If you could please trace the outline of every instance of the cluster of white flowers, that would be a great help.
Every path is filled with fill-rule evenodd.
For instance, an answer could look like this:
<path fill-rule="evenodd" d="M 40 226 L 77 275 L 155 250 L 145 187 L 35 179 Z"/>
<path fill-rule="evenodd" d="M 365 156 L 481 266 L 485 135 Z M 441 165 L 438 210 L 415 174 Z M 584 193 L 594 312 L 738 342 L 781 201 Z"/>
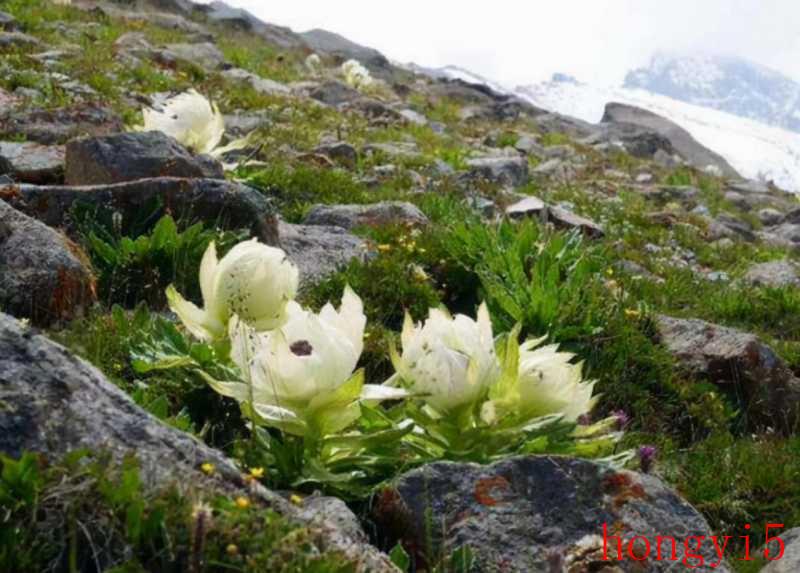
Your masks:
<path fill-rule="evenodd" d="M 347 84 L 355 89 L 362 89 L 373 84 L 373 79 L 368 69 L 355 59 L 351 59 L 343 63 L 341 67 L 341 71 Z"/>
<path fill-rule="evenodd" d="M 320 71 L 322 66 L 322 61 L 319 55 L 315 53 L 311 53 L 304 61 L 306 69 L 313 75 L 317 75 Z"/>
<path fill-rule="evenodd" d="M 479 412 L 480 422 L 490 427 L 510 420 L 518 424 L 544 415 L 557 414 L 573 422 L 594 407 L 593 383 L 582 381 L 581 364 L 573 364 L 573 355 L 559 352 L 556 345 L 540 346 L 542 339 L 518 343 L 514 332 L 506 340 L 502 360 L 498 355 L 486 304 L 480 306 L 476 320 L 464 315 L 452 316 L 442 309 L 431 309 L 427 321 L 416 325 L 407 315 L 401 337 L 402 355 L 392 348 L 392 360 L 397 373 L 384 385 L 365 385 L 363 371 L 355 371 L 362 352 L 366 320 L 361 299 L 347 286 L 338 311 L 329 302 L 318 314 L 303 308 L 294 300 L 298 285 L 298 271 L 281 249 L 263 245 L 255 239 L 238 244 L 219 262 L 213 242 L 203 257 L 199 274 L 204 309 L 184 299 L 172 286 L 167 291 L 170 306 L 191 333 L 204 341 L 217 342 L 230 338 L 230 357 L 241 373 L 241 381 L 208 381 L 217 392 L 241 402 L 244 413 L 258 422 L 295 434 L 322 436 L 342 431 L 360 417 L 360 403 L 410 397 L 421 400 L 435 418 L 459 417 L 466 412 Z"/>
<path fill-rule="evenodd" d="M 168 99 L 159 109 L 147 108 L 143 109 L 144 125 L 134 128 L 139 131 L 160 131 L 172 137 L 187 148 L 197 153 L 219 157 L 228 152 L 243 148 L 247 143 L 247 138 L 236 140 L 225 146 L 220 146 L 225 132 L 224 119 L 217 106 L 195 90 L 191 90 Z"/>
<path fill-rule="evenodd" d="M 497 357 L 489 312 L 483 303 L 475 320 L 462 314 L 452 317 L 442 310 L 431 308 L 427 322 L 415 325 L 407 315 L 401 338 L 402 355 L 393 354 L 393 361 L 397 374 L 392 383 L 405 385 L 415 394 L 420 394 L 438 416 L 455 416 L 479 405 L 483 422 L 490 425 L 510 418 L 522 422 L 544 415 L 561 414 L 565 420 L 573 422 L 593 408 L 597 398 L 592 396 L 594 383 L 582 381 L 582 364 L 572 364 L 573 354 L 558 352 L 557 344 L 538 348 L 543 339 L 529 340 L 519 346 L 513 334 L 513 361 L 507 358 L 502 363 Z"/>

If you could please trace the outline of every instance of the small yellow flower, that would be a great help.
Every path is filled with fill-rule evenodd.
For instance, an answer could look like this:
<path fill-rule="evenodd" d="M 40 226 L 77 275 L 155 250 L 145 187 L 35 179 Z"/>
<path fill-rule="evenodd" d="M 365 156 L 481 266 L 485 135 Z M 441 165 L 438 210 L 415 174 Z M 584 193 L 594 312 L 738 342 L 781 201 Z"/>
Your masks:
<path fill-rule="evenodd" d="M 625 309 L 625 317 L 633 319 L 637 319 L 641 317 L 641 312 L 637 309 Z"/>
<path fill-rule="evenodd" d="M 250 500 L 242 496 L 236 498 L 235 503 L 238 509 L 246 509 L 250 507 Z"/>
<path fill-rule="evenodd" d="M 263 467 L 256 467 L 254 468 L 250 468 L 250 476 L 251 476 L 256 479 L 260 479 L 263 478 L 265 471 Z"/>
<path fill-rule="evenodd" d="M 213 463 L 208 462 L 201 464 L 201 469 L 205 474 L 210 475 L 215 472 L 215 467 Z"/>
<path fill-rule="evenodd" d="M 606 275 L 610 277 L 614 275 L 614 269 L 611 267 L 610 267 L 606 269 Z"/>
<path fill-rule="evenodd" d="M 295 505 L 302 505 L 303 501 L 302 497 L 296 494 L 292 494 L 290 497 L 290 502 Z"/>
<path fill-rule="evenodd" d="M 388 252 L 392 249 L 391 245 L 387 244 L 381 244 L 377 247 L 380 252 Z"/>
<path fill-rule="evenodd" d="M 239 549 L 237 545 L 233 544 L 229 544 L 226 548 L 226 553 L 230 556 L 234 556 L 238 555 L 239 551 Z"/>

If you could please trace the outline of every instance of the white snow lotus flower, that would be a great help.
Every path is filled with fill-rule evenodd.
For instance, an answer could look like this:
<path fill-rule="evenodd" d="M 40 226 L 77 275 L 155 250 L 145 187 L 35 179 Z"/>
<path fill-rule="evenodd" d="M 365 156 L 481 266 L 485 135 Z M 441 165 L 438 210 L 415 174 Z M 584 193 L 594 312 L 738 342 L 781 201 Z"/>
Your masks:
<path fill-rule="evenodd" d="M 306 58 L 304 63 L 306 68 L 310 73 L 315 75 L 319 73 L 322 66 L 322 61 L 319 55 L 315 53 L 312 53 Z"/>
<path fill-rule="evenodd" d="M 342 431 L 360 417 L 360 402 L 403 398 L 407 392 L 390 387 L 364 384 L 363 370 L 353 373 L 363 349 L 363 337 L 366 320 L 361 299 L 347 286 L 338 312 L 329 302 L 318 314 L 304 309 L 295 302 L 290 302 L 287 309 L 288 321 L 281 327 L 269 333 L 257 333 L 236 318 L 231 321 L 230 334 L 232 344 L 231 357 L 243 374 L 244 382 L 220 382 L 209 380 L 213 388 L 223 395 L 234 398 L 241 403 L 246 413 L 251 406 L 252 413 L 259 422 L 298 435 L 313 435 L 320 437 Z"/>
<path fill-rule="evenodd" d="M 220 146 L 225 132 L 224 119 L 217 106 L 195 90 L 191 90 L 168 99 L 159 109 L 143 108 L 144 125 L 134 128 L 139 131 L 159 131 L 175 139 L 187 148 L 196 153 L 220 157 L 225 153 L 245 147 L 249 141 L 247 137 L 233 141 L 225 146 Z"/>
<path fill-rule="evenodd" d="M 491 400 L 484 405 L 482 416 L 487 423 L 500 422 L 505 415 L 512 415 L 516 421 L 524 422 L 537 417 L 560 414 L 565 421 L 574 422 L 593 408 L 598 398 L 592 395 L 595 382 L 582 380 L 582 363 L 573 363 L 574 354 L 559 352 L 557 344 L 538 347 L 544 339 L 532 339 L 520 344 L 516 352 L 507 350 L 505 358 L 511 358 L 506 364 L 512 372 L 505 373 L 500 383 L 490 391 Z M 517 345 L 516 331 L 511 334 L 509 344 Z"/>
<path fill-rule="evenodd" d="M 355 59 L 351 59 L 342 64 L 341 69 L 346 83 L 355 89 L 359 89 L 370 86 L 373 83 L 373 79 L 368 69 Z"/>
<path fill-rule="evenodd" d="M 485 396 L 490 386 L 495 382 L 500 370 L 495 350 L 490 317 L 486 307 L 483 303 L 478 311 L 476 320 L 464 315 L 451 316 L 443 309 L 430 309 L 428 318 L 424 323 L 415 325 L 407 314 L 401 336 L 402 356 L 393 349 L 392 357 L 397 374 L 413 393 L 422 396 L 424 401 L 441 415 L 456 414 L 466 408 L 473 406 Z"/>
<path fill-rule="evenodd" d="M 218 262 L 215 244 L 211 243 L 204 254 L 200 268 L 200 284 L 204 305 L 203 309 L 184 299 L 172 285 L 166 290 L 170 308 L 175 312 L 189 331 L 201 340 L 210 341 L 224 337 L 231 317 L 234 313 L 257 331 L 271 330 L 280 326 L 285 322 L 287 305 L 296 295 L 299 277 L 297 267 L 289 261 L 283 250 L 260 243 L 255 239 L 238 243 Z"/>

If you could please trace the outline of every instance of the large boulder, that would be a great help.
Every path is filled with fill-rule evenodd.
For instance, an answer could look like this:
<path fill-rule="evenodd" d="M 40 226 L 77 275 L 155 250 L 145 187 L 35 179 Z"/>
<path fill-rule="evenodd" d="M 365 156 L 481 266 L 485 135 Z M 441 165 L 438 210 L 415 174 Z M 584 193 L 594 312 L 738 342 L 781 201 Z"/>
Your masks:
<path fill-rule="evenodd" d="M 764 344 L 753 334 L 695 319 L 681 319 L 661 315 L 656 318 L 656 328 L 661 341 L 675 358 L 679 368 L 691 377 L 715 383 L 741 400 L 747 420 L 751 426 L 767 426 L 783 430 L 794 427 L 800 402 L 800 381 L 770 347 Z"/>
<path fill-rule="evenodd" d="M 389 60 L 382 54 L 374 49 L 360 45 L 333 32 L 321 29 L 313 29 L 299 34 L 314 51 L 333 56 L 344 60 L 355 59 L 361 62 L 373 72 L 378 74 L 391 68 Z"/>
<path fill-rule="evenodd" d="M 315 205 L 308 213 L 304 221 L 305 225 L 315 225 L 336 226 L 348 229 L 360 226 L 380 227 L 393 224 L 427 225 L 430 221 L 416 206 L 408 202 L 396 201 L 385 201 L 377 203 L 362 205 Z"/>
<path fill-rule="evenodd" d="M 117 114 L 108 108 L 95 105 L 83 105 L 53 110 L 38 109 L 30 110 L 19 110 L 11 108 L 0 113 L 0 138 L 16 138 L 23 137 L 28 141 L 33 141 L 47 145 L 63 144 L 76 137 L 107 135 L 124 131 L 123 121 Z"/>
<path fill-rule="evenodd" d="M 46 325 L 56 321 L 73 319 L 95 302 L 95 281 L 85 256 L 77 245 L 58 232 L 14 209 L 0 199 L 0 309 L 18 317 L 31 319 L 35 324 Z"/>
<path fill-rule="evenodd" d="M 159 131 L 124 133 L 102 137 L 77 139 L 69 142 L 66 147 L 65 182 L 69 185 L 103 185 L 156 177 L 213 178 L 220 179 L 224 178 L 224 170 L 219 162 L 207 156 L 195 156 L 174 139 Z"/>
<path fill-rule="evenodd" d="M 301 290 L 310 286 L 348 264 L 352 259 L 364 259 L 367 254 L 367 246 L 364 240 L 337 226 L 313 225 L 299 225 L 280 222 L 279 226 L 280 244 L 290 258 L 300 270 L 300 286 Z"/>
<path fill-rule="evenodd" d="M 268 244 L 278 244 L 277 222 L 271 205 L 261 192 L 242 184 L 215 179 L 188 179 L 169 177 L 160 177 L 110 185 L 82 186 L 62 186 L 0 185 L 0 199 L 4 199 L 16 208 L 52 227 L 63 227 L 70 233 L 77 233 L 76 223 L 73 219 L 75 208 L 105 210 L 118 213 L 124 230 L 129 222 L 140 220 L 143 210 L 153 211 L 153 205 L 160 205 L 161 213 L 171 213 L 177 220 L 200 221 L 224 229 L 248 229 L 253 236 Z"/>
<path fill-rule="evenodd" d="M 502 571 L 512 573 L 583 571 L 667 572 L 683 567 L 684 558 L 699 571 L 731 571 L 718 557 L 710 540 L 711 532 L 703 517 L 656 477 L 618 470 L 593 461 L 551 456 L 514 457 L 486 466 L 468 463 L 437 462 L 411 471 L 401 476 L 374 498 L 373 517 L 388 533 L 391 541 L 401 541 L 421 569 L 429 556 L 449 555 L 460 547 L 468 547 L 476 559 L 471 571 Z M 666 542 L 664 560 L 655 560 L 656 536 L 676 538 L 676 561 L 669 561 L 670 542 Z M 685 540 L 692 535 L 706 536 L 697 557 L 687 556 Z M 617 561 L 618 538 L 624 546 L 623 561 Z M 646 561 L 633 561 L 628 551 L 639 557 L 650 556 Z M 607 527 L 606 554 L 604 559 L 604 523 Z"/>
<path fill-rule="evenodd" d="M 31 142 L 0 142 L 0 175 L 8 175 L 16 181 L 28 183 L 40 184 L 59 183 L 63 181 L 64 174 L 65 150 L 63 146 L 46 146 Z"/>
<path fill-rule="evenodd" d="M 0 405 L 0 452 L 16 458 L 25 451 L 41 453 L 54 460 L 79 449 L 107 453 L 117 462 L 132 454 L 138 460 L 143 485 L 154 490 L 174 486 L 182 490 L 214 492 L 232 496 L 243 495 L 296 521 L 314 527 L 328 549 L 342 552 L 357 564 L 357 570 L 365 572 L 390 572 L 396 570 L 380 552 L 338 527 L 336 523 L 313 512 L 303 513 L 276 494 L 257 484 L 245 484 L 240 469 L 220 452 L 208 447 L 196 438 L 165 425 L 144 411 L 93 367 L 70 354 L 67 350 L 25 327 L 9 316 L 0 314 Z M 211 476 L 200 470 L 203 463 L 212 463 L 216 469 Z"/>
<path fill-rule="evenodd" d="M 637 147 L 641 148 L 645 142 L 644 136 L 646 132 L 652 134 L 654 154 L 659 149 L 669 152 L 662 143 L 656 145 L 656 139 L 663 138 L 668 141 L 672 148 L 686 160 L 699 169 L 704 169 L 710 165 L 720 170 L 726 177 L 741 178 L 735 170 L 723 157 L 705 147 L 695 140 L 690 133 L 670 120 L 644 109 L 625 104 L 612 102 L 607 104 L 601 122 L 608 131 L 610 136 L 617 136 L 623 140 L 633 137 Z M 631 126 L 641 128 L 635 131 Z"/>

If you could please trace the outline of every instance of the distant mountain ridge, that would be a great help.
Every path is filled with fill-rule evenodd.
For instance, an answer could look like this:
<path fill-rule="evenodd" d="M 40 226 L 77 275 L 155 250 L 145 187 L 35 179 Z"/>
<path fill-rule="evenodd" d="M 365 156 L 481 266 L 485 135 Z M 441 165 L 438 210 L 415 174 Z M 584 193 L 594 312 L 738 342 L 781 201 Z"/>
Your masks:
<path fill-rule="evenodd" d="M 737 57 L 723 56 L 694 55 L 688 56 L 659 53 L 654 56 L 648 66 L 628 72 L 623 87 L 644 90 L 696 105 L 708 107 L 800 133 L 800 84 L 783 74 L 764 66 Z"/>

